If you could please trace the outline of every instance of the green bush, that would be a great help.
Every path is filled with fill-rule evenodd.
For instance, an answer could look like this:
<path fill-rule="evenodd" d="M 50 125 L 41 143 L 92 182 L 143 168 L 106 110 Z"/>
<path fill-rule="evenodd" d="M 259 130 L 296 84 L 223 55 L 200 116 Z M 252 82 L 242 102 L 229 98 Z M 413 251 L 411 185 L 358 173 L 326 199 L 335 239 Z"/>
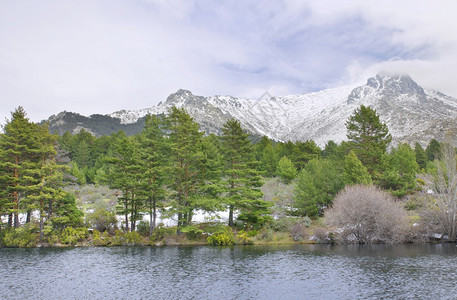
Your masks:
<path fill-rule="evenodd" d="M 161 224 L 155 228 L 150 238 L 150 241 L 153 242 L 157 242 L 163 240 L 165 237 L 170 236 L 176 234 L 176 227 L 166 227 Z"/>
<path fill-rule="evenodd" d="M 111 232 L 116 229 L 117 225 L 117 220 L 116 215 L 112 212 L 111 212 L 104 208 L 98 208 L 100 209 L 96 209 L 93 213 L 88 215 L 86 220 L 87 220 L 90 225 L 91 226 L 95 229 L 101 232 L 106 231 L 111 231 Z"/>
<path fill-rule="evenodd" d="M 248 237 L 248 233 L 243 230 L 239 231 L 236 237 L 236 244 L 247 245 L 253 244 L 253 241 Z"/>
<path fill-rule="evenodd" d="M 219 232 L 223 232 L 225 229 L 226 225 L 222 223 L 213 223 L 211 224 L 207 224 L 207 226 L 205 226 L 205 228 L 204 232 L 210 234 L 218 233 Z"/>
<path fill-rule="evenodd" d="M 416 180 L 417 184 L 421 186 L 425 186 L 426 183 L 425 182 L 422 178 L 417 178 Z"/>
<path fill-rule="evenodd" d="M 222 232 L 216 233 L 208 237 L 207 240 L 208 244 L 216 246 L 222 246 L 233 245 L 235 244 L 235 240 L 234 238 L 232 229 L 230 227 L 226 227 L 224 231 L 225 232 Z"/>
<path fill-rule="evenodd" d="M 110 244 L 111 242 L 111 240 L 107 232 L 101 232 L 97 230 L 94 230 L 92 237 L 93 237 L 93 245 L 96 246 L 106 246 Z"/>
<path fill-rule="evenodd" d="M 12 229 L 5 230 L 3 239 L 3 243 L 5 247 L 36 247 L 39 238 L 38 227 L 30 223 L 16 229 L 12 228 Z"/>
<path fill-rule="evenodd" d="M 150 225 L 149 221 L 142 221 L 144 220 L 140 221 L 136 228 L 136 230 L 140 235 L 145 237 L 149 235 Z"/>
<path fill-rule="evenodd" d="M 111 244 L 114 246 L 129 246 L 140 245 L 142 240 L 142 238 L 139 233 L 135 231 L 133 232 L 122 232 L 121 230 L 117 230 L 114 234 L 116 235 L 111 238 Z"/>
<path fill-rule="evenodd" d="M 416 210 L 421 207 L 421 203 L 415 198 L 409 198 L 404 204 L 404 208 L 408 211 L 412 211 Z"/>
<path fill-rule="evenodd" d="M 6 232 L 6 230 L 1 230 L 0 233 L 0 248 L 1 248 L 5 247 L 4 243 L 4 239 Z"/>
<path fill-rule="evenodd" d="M 260 232 L 257 230 L 251 230 L 247 232 L 247 236 L 250 237 L 254 237 Z"/>
<path fill-rule="evenodd" d="M 64 244 L 72 245 L 76 245 L 77 242 L 82 240 L 88 237 L 88 232 L 87 228 L 83 227 L 74 228 L 72 227 L 66 227 L 60 235 L 60 241 Z"/>
<path fill-rule="evenodd" d="M 204 231 L 193 225 L 189 225 L 182 228 L 181 227 L 181 232 L 186 234 L 186 236 L 189 240 L 193 240 L 197 239 L 201 236 Z"/>

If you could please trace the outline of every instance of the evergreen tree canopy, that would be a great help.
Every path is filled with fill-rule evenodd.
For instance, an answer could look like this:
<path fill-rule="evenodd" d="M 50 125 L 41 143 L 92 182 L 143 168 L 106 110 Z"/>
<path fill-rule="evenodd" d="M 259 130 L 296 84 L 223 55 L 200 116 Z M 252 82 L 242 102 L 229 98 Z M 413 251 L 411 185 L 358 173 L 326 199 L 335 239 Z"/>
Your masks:
<path fill-rule="evenodd" d="M 351 185 L 362 184 L 369 185 L 372 181 L 370 175 L 365 167 L 357 157 L 354 151 L 350 151 L 346 157 L 344 163 L 344 170 L 343 175 L 344 181 L 346 185 Z"/>
<path fill-rule="evenodd" d="M 415 158 L 418 165 L 420 169 L 425 169 L 426 167 L 427 159 L 427 155 L 420 143 L 416 143 L 415 146 L 414 150 L 415 152 Z"/>
<path fill-rule="evenodd" d="M 264 148 L 262 158 L 262 170 L 265 171 L 265 176 L 270 177 L 271 177 L 275 176 L 276 172 L 276 168 L 278 163 L 278 158 L 275 147 L 274 147 L 272 143 L 270 143 Z"/>
<path fill-rule="evenodd" d="M 172 211 L 178 215 L 178 230 L 183 227 L 191 223 L 193 212 L 198 207 L 198 203 L 202 194 L 201 188 L 204 181 L 204 165 L 203 167 L 204 154 L 202 150 L 202 134 L 199 130 L 199 126 L 187 112 L 181 108 L 172 107 L 166 119 L 166 125 L 169 137 L 170 153 L 170 177 L 169 186 L 172 192 L 173 199 L 172 206 Z"/>
<path fill-rule="evenodd" d="M 140 193 L 142 176 L 143 176 L 142 170 L 140 164 L 138 143 L 131 137 L 124 136 L 115 140 L 112 156 L 106 157 L 105 161 L 109 164 L 108 171 L 108 179 L 110 187 L 118 189 L 122 192 L 118 198 L 120 204 L 118 208 L 118 212 L 124 215 L 126 230 L 135 231 L 136 223 L 140 218 L 140 210 L 142 207 L 142 200 L 144 199 Z"/>
<path fill-rule="evenodd" d="M 300 171 L 310 160 L 319 158 L 322 151 L 313 140 L 308 140 L 304 142 L 297 141 L 294 145 L 293 152 L 291 159 L 294 163 L 295 167 Z"/>
<path fill-rule="evenodd" d="M 328 160 L 323 160 L 313 159 L 299 173 L 294 191 L 295 208 L 299 214 L 314 217 L 318 216 L 323 213 L 323 209 L 332 203 L 332 201 L 335 196 L 344 186 L 343 178 L 333 162 Z"/>
<path fill-rule="evenodd" d="M 165 185 L 167 180 L 167 170 L 169 163 L 168 155 L 165 154 L 169 149 L 167 141 L 164 135 L 162 122 L 159 117 L 148 115 L 145 121 L 145 127 L 138 137 L 140 150 L 139 155 L 139 160 L 140 171 L 143 175 L 141 187 L 141 191 L 146 199 L 146 208 L 150 217 L 150 226 L 149 235 L 156 228 L 157 208 L 166 197 Z"/>
<path fill-rule="evenodd" d="M 428 161 L 433 161 L 437 159 L 440 159 L 441 153 L 441 145 L 436 139 L 432 139 L 429 143 L 426 149 L 426 153 Z"/>
<path fill-rule="evenodd" d="M 257 171 L 253 148 L 247 134 L 243 132 L 239 121 L 230 118 L 224 125 L 222 129 L 223 133 L 221 138 L 225 164 L 225 175 L 223 179 L 227 195 L 224 199 L 225 204 L 229 207 L 229 226 L 233 226 L 234 211 L 241 208 L 240 219 L 253 223 L 266 221 L 265 216 L 270 205 L 261 199 L 263 195 L 260 189 L 262 182 L 258 171 Z"/>
<path fill-rule="evenodd" d="M 40 126 L 29 121 L 23 108 L 19 107 L 12 114 L 12 119 L 8 121 L 4 127 L 4 132 L 0 136 L 0 185 L 2 189 L 0 203 L 0 212 L 9 214 L 8 224 L 17 228 L 19 224 L 18 213 L 27 213 L 26 222 L 31 222 L 31 211 L 38 210 L 40 214 L 40 233 L 42 238 L 44 219 L 50 220 L 54 217 L 60 217 L 61 212 L 57 209 L 67 194 L 62 190 L 63 180 L 63 173 L 67 168 L 58 163 L 57 144 L 57 136 L 50 134 L 46 123 Z"/>
<path fill-rule="evenodd" d="M 278 175 L 284 183 L 288 184 L 289 183 L 294 179 L 296 178 L 297 174 L 297 170 L 290 159 L 286 156 L 283 156 L 279 162 L 278 164 L 277 171 Z"/>
<path fill-rule="evenodd" d="M 355 110 L 346 123 L 348 139 L 353 143 L 353 149 L 359 159 L 373 177 L 377 177 L 381 160 L 381 159 L 392 139 L 386 124 L 381 122 L 378 113 L 373 109 L 362 105 L 357 109 Z"/>
<path fill-rule="evenodd" d="M 386 154 L 383 158 L 383 167 L 384 171 L 382 175 L 380 183 L 383 188 L 392 191 L 393 196 L 402 197 L 408 193 L 411 193 L 416 188 L 416 173 L 419 169 L 416 159 L 414 150 L 407 144 L 400 144 L 397 148 L 393 148 L 390 154 Z"/>

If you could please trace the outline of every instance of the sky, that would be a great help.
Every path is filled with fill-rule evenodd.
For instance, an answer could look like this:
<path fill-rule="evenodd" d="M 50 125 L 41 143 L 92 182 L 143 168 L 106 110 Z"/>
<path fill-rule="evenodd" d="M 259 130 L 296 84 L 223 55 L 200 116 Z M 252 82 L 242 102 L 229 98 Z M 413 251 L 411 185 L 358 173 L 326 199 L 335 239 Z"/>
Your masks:
<path fill-rule="evenodd" d="M 82 0 L 74 1 L 58 0 L 22 1 L 0 0 L 0 124 L 4 124 L 18 106 L 23 106 L 31 121 L 37 122 L 65 110 L 85 115 L 110 113 L 123 109 L 134 110 L 152 107 L 179 89 L 186 89 L 203 96 L 228 95 L 257 99 L 267 92 L 274 96 L 305 93 L 356 83 L 363 84 L 370 77 L 381 71 L 407 73 L 424 88 L 437 90 L 457 98 L 457 1 L 388 0 L 300 1 L 284 0 L 280 1 L 132 0 Z"/>

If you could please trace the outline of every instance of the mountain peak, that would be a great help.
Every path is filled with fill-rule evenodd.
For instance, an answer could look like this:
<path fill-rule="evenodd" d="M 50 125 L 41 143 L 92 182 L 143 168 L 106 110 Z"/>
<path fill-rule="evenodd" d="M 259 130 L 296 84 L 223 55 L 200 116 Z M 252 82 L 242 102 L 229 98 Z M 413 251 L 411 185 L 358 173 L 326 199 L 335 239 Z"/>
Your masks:
<path fill-rule="evenodd" d="M 424 89 L 417 84 L 408 74 L 395 74 L 384 72 L 380 72 L 374 77 L 368 78 L 366 85 L 354 89 L 348 97 L 347 102 L 348 104 L 356 102 L 370 95 L 375 95 L 379 98 L 394 98 L 402 95 L 406 95 L 410 97 L 415 97 L 420 101 L 426 101 L 426 95 Z"/>
<path fill-rule="evenodd" d="M 365 84 L 354 89 L 352 85 L 306 94 L 272 97 L 267 94 L 258 101 L 227 96 L 214 96 L 208 97 L 198 96 L 187 90 L 181 89 L 172 94 L 162 104 L 138 111 L 128 110 L 120 111 L 104 117 L 99 115 L 88 117 L 66 112 L 50 118 L 50 130 L 62 133 L 66 131 L 78 132 L 82 127 L 98 135 L 107 134 L 121 129 L 132 134 L 139 132 L 144 124 L 144 116 L 148 114 L 157 115 L 166 115 L 171 106 L 182 107 L 200 124 L 202 131 L 219 134 L 223 125 L 228 119 L 235 118 L 239 120 L 246 131 L 259 136 L 265 135 L 277 141 L 313 140 L 322 147 L 329 139 L 338 142 L 345 140 L 346 134 L 345 122 L 361 104 L 374 108 L 388 126 L 394 142 L 421 142 L 424 146 L 432 137 L 442 141 L 449 130 L 457 130 L 454 125 L 457 118 L 457 99 L 434 91 L 424 90 L 412 78 L 405 74 L 391 74 L 383 72 L 367 79 Z"/>
<path fill-rule="evenodd" d="M 190 98 L 194 97 L 194 95 L 188 90 L 183 89 L 179 89 L 178 91 L 169 95 L 166 100 L 164 104 L 170 105 L 181 106 L 178 104 L 183 104 L 183 102 Z"/>

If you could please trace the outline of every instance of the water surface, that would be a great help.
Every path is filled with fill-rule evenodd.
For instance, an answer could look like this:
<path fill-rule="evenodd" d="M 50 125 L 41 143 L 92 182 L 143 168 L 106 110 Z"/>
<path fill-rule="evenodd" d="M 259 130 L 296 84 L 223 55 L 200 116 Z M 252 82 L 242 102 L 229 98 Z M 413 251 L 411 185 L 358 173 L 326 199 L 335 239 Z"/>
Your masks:
<path fill-rule="evenodd" d="M 455 244 L 432 244 L 434 245 L 360 246 L 299 245 L 285 246 L 186 247 L 142 247 L 27 249 L 0 249 L 0 299 L 297 299 L 457 299 L 457 248 Z"/>

